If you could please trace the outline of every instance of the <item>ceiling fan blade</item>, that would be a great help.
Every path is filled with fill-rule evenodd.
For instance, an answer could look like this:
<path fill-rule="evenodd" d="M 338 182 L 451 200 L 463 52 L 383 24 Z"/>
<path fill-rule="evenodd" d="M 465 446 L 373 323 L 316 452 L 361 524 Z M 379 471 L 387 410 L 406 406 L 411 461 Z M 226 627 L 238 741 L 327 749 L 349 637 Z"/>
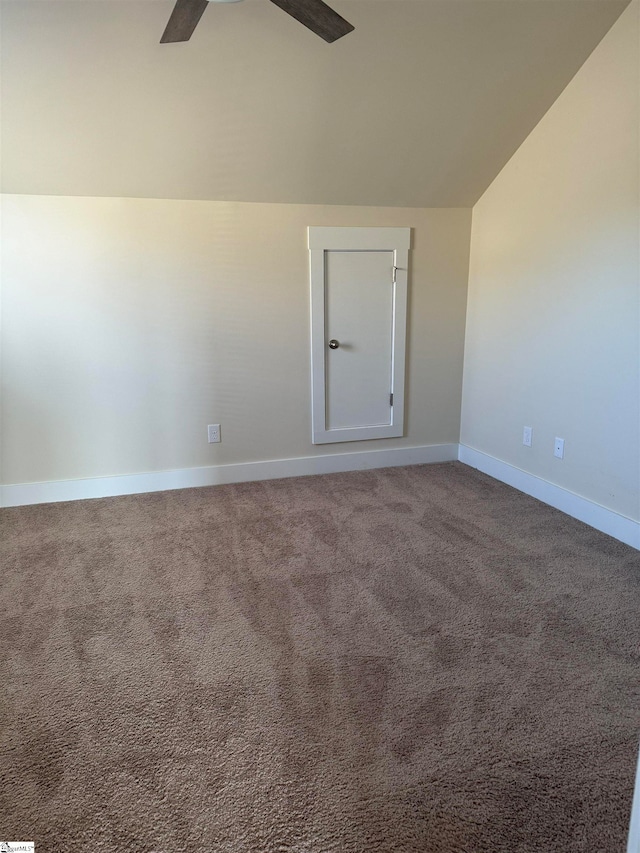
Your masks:
<path fill-rule="evenodd" d="M 160 43 L 177 42 L 181 42 L 189 40 L 203 13 L 208 4 L 208 0 L 177 0 L 171 15 L 161 39 Z"/>
<path fill-rule="evenodd" d="M 355 29 L 353 25 L 348 22 L 321 0 L 271 0 L 275 4 L 326 41 L 333 42 Z"/>

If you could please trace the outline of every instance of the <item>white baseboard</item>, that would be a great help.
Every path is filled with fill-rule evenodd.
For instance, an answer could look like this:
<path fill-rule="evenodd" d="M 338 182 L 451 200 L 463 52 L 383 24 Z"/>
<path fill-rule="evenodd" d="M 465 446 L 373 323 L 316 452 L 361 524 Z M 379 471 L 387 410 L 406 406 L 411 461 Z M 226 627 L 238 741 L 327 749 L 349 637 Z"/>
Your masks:
<path fill-rule="evenodd" d="M 617 513 L 598 504 L 482 452 L 460 444 L 458 460 L 543 502 L 635 548 L 640 550 L 640 523 Z"/>
<path fill-rule="evenodd" d="M 0 486 L 0 506 L 6 507 L 114 496 L 222 484 L 428 463 L 452 461 L 456 459 L 548 504 L 633 547 L 640 549 L 640 523 L 635 521 L 470 447 L 450 443 L 330 454 L 274 460 L 221 465 L 128 475 Z"/>
<path fill-rule="evenodd" d="M 195 487 L 357 470 L 361 470 L 458 460 L 458 444 L 444 444 L 339 453 L 295 458 L 221 465 L 128 475 L 0 486 L 0 506 L 6 507 L 123 495 Z"/>

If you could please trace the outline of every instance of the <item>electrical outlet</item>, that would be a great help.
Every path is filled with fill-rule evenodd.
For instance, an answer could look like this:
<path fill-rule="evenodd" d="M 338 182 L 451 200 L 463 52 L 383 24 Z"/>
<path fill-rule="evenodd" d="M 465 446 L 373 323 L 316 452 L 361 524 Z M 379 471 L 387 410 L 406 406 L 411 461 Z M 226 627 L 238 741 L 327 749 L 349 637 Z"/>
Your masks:
<path fill-rule="evenodd" d="M 208 443 L 219 443 L 221 440 L 220 428 L 220 424 L 209 424 L 208 427 Z"/>
<path fill-rule="evenodd" d="M 523 437 L 522 442 L 524 446 L 532 447 L 532 427 L 528 426 L 524 426 L 523 431 Z"/>
<path fill-rule="evenodd" d="M 563 459 L 564 453 L 564 439 L 556 436 L 554 446 L 554 455 L 556 458 Z"/>

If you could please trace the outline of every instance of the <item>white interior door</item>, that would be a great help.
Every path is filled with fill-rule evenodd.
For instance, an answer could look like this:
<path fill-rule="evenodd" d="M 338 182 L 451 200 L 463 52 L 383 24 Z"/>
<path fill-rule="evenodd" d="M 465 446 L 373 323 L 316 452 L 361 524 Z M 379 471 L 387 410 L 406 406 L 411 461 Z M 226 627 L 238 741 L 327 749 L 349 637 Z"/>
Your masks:
<path fill-rule="evenodd" d="M 330 430 L 391 424 L 391 414 L 393 319 L 393 252 L 341 251 L 327 251 L 325 258 L 325 324 L 327 338 L 334 343 L 327 347 L 325 380 L 326 388 L 326 426 Z"/>
<path fill-rule="evenodd" d="M 407 272 L 410 228 L 309 228 L 309 244 L 311 260 L 313 443 L 324 443 L 401 436 L 403 431 Z"/>

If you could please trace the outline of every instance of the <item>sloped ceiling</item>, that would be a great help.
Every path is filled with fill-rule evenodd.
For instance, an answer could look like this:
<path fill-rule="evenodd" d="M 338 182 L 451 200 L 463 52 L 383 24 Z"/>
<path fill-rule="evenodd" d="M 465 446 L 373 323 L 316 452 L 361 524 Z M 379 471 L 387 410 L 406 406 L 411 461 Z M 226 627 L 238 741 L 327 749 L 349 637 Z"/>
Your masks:
<path fill-rule="evenodd" d="M 336 0 L 331 4 L 357 28 L 332 46 L 322 41 L 266 0 L 208 7 L 192 39 L 185 44 L 158 44 L 173 4 L 164 0 L 9 0 L 2 4 L 2 189 L 10 193 L 117 196 L 424 207 L 472 206 L 628 4 L 614 0 Z"/>

